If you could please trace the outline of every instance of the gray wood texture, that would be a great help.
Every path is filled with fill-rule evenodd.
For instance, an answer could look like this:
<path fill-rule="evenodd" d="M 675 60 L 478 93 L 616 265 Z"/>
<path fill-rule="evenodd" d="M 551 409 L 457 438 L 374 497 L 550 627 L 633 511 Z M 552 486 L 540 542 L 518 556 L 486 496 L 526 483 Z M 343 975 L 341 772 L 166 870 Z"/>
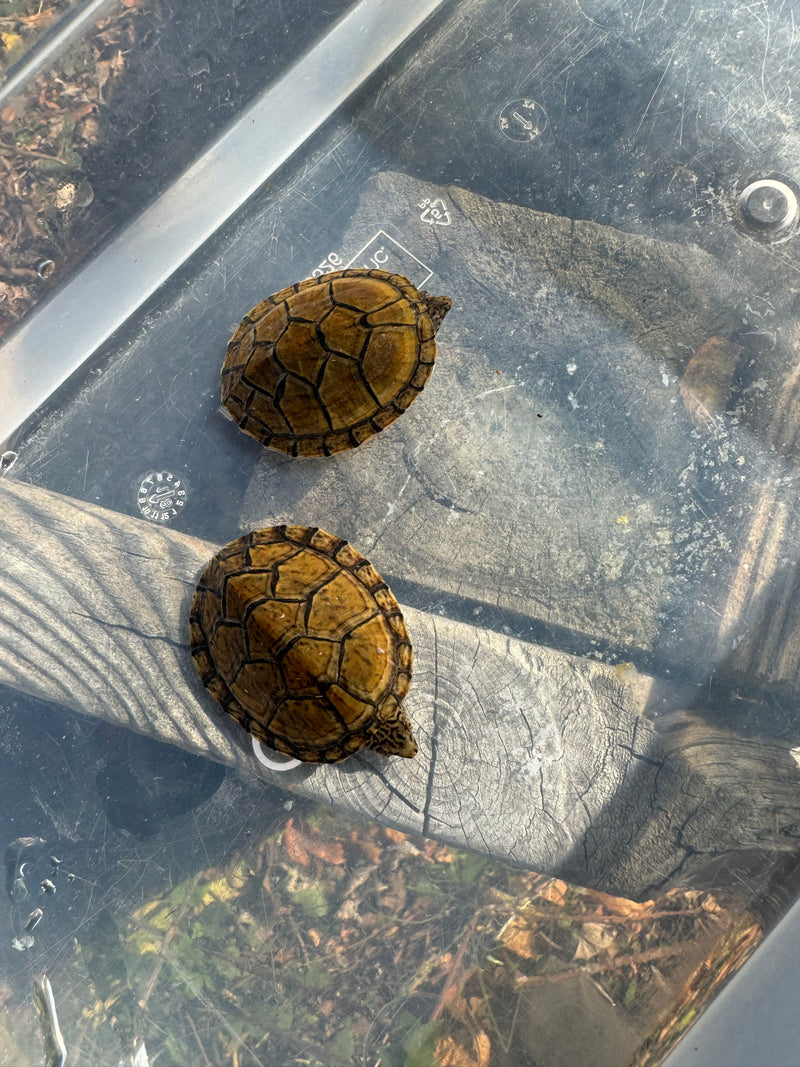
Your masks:
<path fill-rule="evenodd" d="M 403 829 L 422 833 L 542 871 L 637 897 L 674 880 L 689 881 L 703 859 L 743 849 L 789 847 L 800 818 L 799 775 L 786 743 L 767 743 L 674 711 L 681 695 L 626 665 L 613 667 L 432 614 L 404 607 L 415 650 L 415 679 L 406 705 L 421 747 L 412 761 L 359 755 L 338 766 L 300 768 L 285 774 L 266 773 L 254 760 L 247 735 L 225 717 L 199 682 L 188 649 L 187 618 L 196 579 L 216 545 L 8 479 L 0 481 L 0 649 L 0 682 L 84 714 L 110 721 L 266 778 L 289 789 Z M 645 711 L 669 706 L 673 712 L 668 733 L 658 733 Z"/>
<path fill-rule="evenodd" d="M 719 633 L 755 498 L 783 475 L 764 434 L 723 412 L 731 397 L 733 369 L 717 384 L 705 359 L 712 337 L 729 337 L 742 325 L 733 278 L 714 256 L 699 248 L 490 200 L 459 188 L 433 185 L 387 171 L 367 182 L 342 247 L 357 248 L 375 231 L 411 233 L 416 254 L 437 268 L 428 286 L 456 300 L 439 334 L 439 358 L 423 394 L 391 429 L 360 449 L 335 460 L 294 463 L 266 452 L 258 458 L 239 519 L 245 529 L 275 521 L 328 522 L 372 557 L 383 574 L 430 589 L 430 597 L 469 599 L 477 611 L 493 606 L 516 634 L 581 654 L 600 648 L 649 670 L 656 659 L 701 682 L 731 650 Z M 718 409 L 702 433 L 696 428 L 682 376 L 690 362 L 695 396 L 712 380 Z M 446 203 L 450 225 L 435 227 L 419 224 L 419 204 Z"/>

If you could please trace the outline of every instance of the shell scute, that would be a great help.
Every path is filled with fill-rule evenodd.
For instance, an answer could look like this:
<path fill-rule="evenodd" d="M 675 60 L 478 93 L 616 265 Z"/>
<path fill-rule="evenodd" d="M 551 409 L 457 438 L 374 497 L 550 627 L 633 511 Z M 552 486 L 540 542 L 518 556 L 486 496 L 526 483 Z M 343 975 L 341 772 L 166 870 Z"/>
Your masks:
<path fill-rule="evenodd" d="M 254 540 L 249 547 L 247 554 L 243 556 L 238 565 L 241 569 L 246 566 L 250 569 L 268 569 L 279 564 L 297 554 L 298 546 L 288 541 L 278 542 L 258 542 Z"/>
<path fill-rule="evenodd" d="M 265 430 L 267 426 L 271 427 L 269 432 L 280 433 L 291 436 L 291 428 L 285 417 L 278 409 L 273 400 L 259 393 L 253 393 L 247 407 L 242 407 L 242 418 L 238 421 L 243 428 L 247 426 L 249 431 L 257 434 Z M 232 402 L 227 405 L 229 411 L 233 413 L 236 405 Z M 284 377 L 279 387 L 283 388 Z"/>
<path fill-rule="evenodd" d="M 398 378 L 411 381 L 421 368 L 418 348 L 407 345 L 402 328 L 388 327 L 379 333 L 374 331 L 370 337 L 361 363 L 362 371 L 381 407 L 388 405 L 396 395 Z M 426 368 L 423 384 L 427 380 L 429 373 Z"/>
<path fill-rule="evenodd" d="M 305 601 L 312 591 L 320 587 L 337 573 L 336 562 L 320 555 L 307 553 L 296 553 L 286 561 L 276 566 L 275 596 L 282 599 L 295 599 Z"/>
<path fill-rule="evenodd" d="M 225 575 L 222 581 L 222 600 L 224 617 L 234 617 L 243 615 L 248 606 L 254 599 L 270 595 L 270 587 L 269 574 L 259 570 L 245 570 Z"/>
<path fill-rule="evenodd" d="M 322 316 L 319 326 L 319 335 L 326 349 L 336 354 L 354 359 L 359 358 L 370 335 L 370 330 L 363 322 L 363 316 L 349 308 L 335 306 Z"/>
<path fill-rule="evenodd" d="M 388 598 L 383 599 L 387 609 L 389 604 L 397 605 L 392 594 L 388 591 L 388 587 L 372 564 L 367 561 L 363 561 L 357 565 L 357 574 L 360 581 L 368 588 L 375 598 L 380 608 L 381 602 L 378 596 L 378 590 L 388 592 Z"/>
<path fill-rule="evenodd" d="M 299 322 L 318 323 L 331 308 L 331 298 L 329 288 L 324 284 L 308 285 L 304 289 L 289 294 L 284 303 L 287 315 L 291 319 Z M 302 296 L 298 295 L 302 291 Z"/>
<path fill-rule="evenodd" d="M 397 659 L 401 672 L 405 672 L 408 677 L 408 682 L 406 685 L 406 692 L 410 679 L 410 675 L 413 656 L 411 644 L 407 642 L 399 645 L 397 651 Z"/>
<path fill-rule="evenodd" d="M 261 700 L 260 695 L 266 688 L 278 695 L 285 691 L 285 687 L 283 677 L 277 665 L 271 661 L 259 662 L 247 661 L 241 666 L 230 686 L 230 691 L 249 716 L 257 716 L 261 707 Z"/>
<path fill-rule="evenodd" d="M 276 405 L 291 433 L 296 436 L 318 431 L 320 427 L 320 419 L 324 418 L 324 413 L 318 409 L 316 397 L 316 387 L 303 379 L 288 372 L 284 379 L 282 393 L 276 397 Z"/>
<path fill-rule="evenodd" d="M 306 535 L 305 543 L 341 564 L 339 557 L 339 552 L 347 547 L 352 553 L 358 560 L 362 559 L 359 553 L 344 540 L 335 536 L 320 528 L 311 528 L 310 536 Z M 300 530 L 307 529 L 300 526 Z"/>
<path fill-rule="evenodd" d="M 271 356 L 283 370 L 297 376 L 312 385 L 316 384 L 326 365 L 327 353 L 320 343 L 319 328 L 316 322 L 302 322 L 290 322 L 288 328 L 270 351 L 263 350 L 265 355 Z M 254 372 L 248 375 L 248 380 L 258 383 L 258 375 Z M 275 397 L 277 390 L 267 390 Z"/>
<path fill-rule="evenodd" d="M 355 550 L 349 542 L 335 539 L 331 539 L 331 543 L 326 546 L 318 546 L 332 555 L 340 566 L 347 569 L 354 569 L 360 565 L 363 561 L 363 557 Z M 316 539 L 312 542 L 317 547 Z"/>
<path fill-rule="evenodd" d="M 384 614 L 390 619 L 397 607 L 397 603 L 391 591 L 385 585 L 381 588 L 374 588 L 373 593 L 376 601 Z M 402 625 L 399 630 L 402 632 Z"/>
<path fill-rule="evenodd" d="M 386 688 L 393 665 L 389 655 L 392 645 L 392 634 L 383 617 L 377 616 L 356 627 L 343 640 L 343 653 L 341 661 L 341 674 L 346 683 L 349 692 L 364 700 L 368 700 L 370 692 L 377 684 L 382 689 Z"/>
<path fill-rule="evenodd" d="M 374 716 L 374 709 L 369 702 L 361 699 L 334 683 L 329 689 L 326 695 L 349 729 L 359 729 Z"/>
<path fill-rule="evenodd" d="M 243 321 L 243 325 L 252 323 L 251 332 L 245 329 L 237 341 L 242 350 L 247 343 L 274 344 L 283 336 L 289 325 L 289 317 L 287 305 L 284 301 L 276 302 L 273 298 L 260 303 Z"/>
<path fill-rule="evenodd" d="M 319 745 L 321 749 L 340 743 L 346 733 L 346 728 L 325 699 L 321 698 L 287 699 L 271 719 L 270 728 L 277 741 L 288 741 L 296 736 L 313 738 L 313 742 L 303 747 L 302 752 Z M 275 747 L 283 751 L 279 742 Z"/>
<path fill-rule="evenodd" d="M 354 582 L 351 573 L 341 570 L 332 579 L 311 594 L 306 619 L 308 632 L 321 636 L 328 635 L 337 640 L 341 640 L 352 628 L 369 618 L 376 612 L 377 606 L 367 590 L 359 582 Z"/>
<path fill-rule="evenodd" d="M 246 616 L 245 626 L 250 654 L 255 657 L 274 657 L 289 643 L 304 632 L 303 627 L 305 604 L 301 599 L 294 603 L 273 599 L 266 599 L 261 602 L 251 606 Z"/>
<path fill-rule="evenodd" d="M 334 354 L 328 357 L 318 388 L 318 393 L 325 416 L 334 430 L 341 430 L 357 426 L 362 420 L 362 414 L 375 406 L 376 400 L 362 372 L 360 364 L 354 360 Z"/>
<path fill-rule="evenodd" d="M 205 686 L 218 702 L 225 706 L 230 697 L 228 688 L 219 676 L 215 673 L 207 680 L 203 679 Z"/>
<path fill-rule="evenodd" d="M 223 620 L 216 625 L 213 632 L 211 642 L 218 655 L 222 656 L 229 665 L 231 675 L 235 677 L 238 673 L 247 656 L 247 649 L 241 628 Z"/>
<path fill-rule="evenodd" d="M 286 375 L 286 371 L 282 364 L 274 358 L 274 349 L 263 346 L 253 346 L 246 368 L 242 372 L 242 381 L 252 394 L 252 399 L 247 406 L 251 407 L 257 400 L 261 401 L 262 410 L 271 412 L 272 408 L 265 401 L 274 404 L 274 398 L 278 393 Z"/>
<path fill-rule="evenodd" d="M 382 272 L 364 271 L 345 271 L 328 275 L 331 297 L 335 304 L 348 307 L 363 315 L 379 310 L 397 299 L 398 287 L 389 280 L 392 276 Z"/>
<path fill-rule="evenodd" d="M 414 305 L 406 299 L 400 298 L 378 309 L 365 313 L 363 319 L 364 327 L 373 328 L 383 325 L 399 327 L 416 324 L 416 315 Z"/>
<path fill-rule="evenodd" d="M 299 696 L 313 697 L 318 695 L 320 688 L 335 683 L 338 674 L 339 660 L 339 644 L 328 640 L 309 637 L 302 637 L 292 643 L 281 658 L 281 667 L 287 690 Z"/>

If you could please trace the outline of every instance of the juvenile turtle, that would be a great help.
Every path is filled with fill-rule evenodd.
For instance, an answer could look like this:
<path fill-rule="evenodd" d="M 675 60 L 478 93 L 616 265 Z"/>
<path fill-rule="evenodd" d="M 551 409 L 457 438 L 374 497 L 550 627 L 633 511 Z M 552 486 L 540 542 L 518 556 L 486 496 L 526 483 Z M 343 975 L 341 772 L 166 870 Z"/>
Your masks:
<path fill-rule="evenodd" d="M 225 710 L 254 736 L 280 752 L 311 763 L 339 762 L 365 746 L 383 755 L 415 756 L 417 749 L 409 721 L 401 705 L 411 680 L 412 647 L 398 603 L 374 567 L 346 541 L 316 527 L 278 526 L 251 532 L 223 547 L 208 564 L 199 580 L 190 615 L 191 653 L 204 684 Z"/>
<path fill-rule="evenodd" d="M 261 302 L 247 314 L 229 342 L 222 370 L 222 402 L 241 428 L 268 447 L 296 456 L 325 456 L 356 447 L 394 421 L 410 405 L 428 381 L 436 356 L 435 334 L 452 305 L 450 299 L 418 291 L 406 277 L 381 270 L 346 269 L 296 283 Z"/>

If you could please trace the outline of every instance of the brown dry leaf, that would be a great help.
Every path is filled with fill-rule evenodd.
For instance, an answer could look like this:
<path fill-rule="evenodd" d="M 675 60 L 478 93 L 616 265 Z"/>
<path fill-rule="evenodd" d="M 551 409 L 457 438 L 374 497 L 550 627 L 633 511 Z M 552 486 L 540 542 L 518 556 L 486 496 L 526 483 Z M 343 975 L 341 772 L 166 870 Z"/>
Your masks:
<path fill-rule="evenodd" d="M 536 896 L 551 903 L 559 904 L 563 903 L 568 887 L 564 881 L 555 878 L 550 880 L 543 886 L 539 890 Z"/>
<path fill-rule="evenodd" d="M 99 128 L 98 120 L 93 116 L 86 119 L 82 124 L 80 130 L 80 136 L 87 142 L 91 142 L 95 140 L 97 136 Z"/>
<path fill-rule="evenodd" d="M 408 840 L 408 835 L 400 831 L 390 827 L 385 827 L 383 831 L 386 837 L 390 840 L 396 843 L 401 843 Z"/>
<path fill-rule="evenodd" d="M 407 902 L 407 889 L 404 876 L 398 871 L 393 871 L 389 877 L 389 884 L 378 898 L 379 906 L 397 915 L 404 910 Z"/>
<path fill-rule="evenodd" d="M 302 843 L 310 854 L 323 861 L 330 864 L 341 865 L 345 864 L 345 856 L 343 847 L 340 841 L 335 841 L 327 842 L 320 838 L 312 837 L 301 837 Z"/>
<path fill-rule="evenodd" d="M 0 119 L 5 124 L 9 124 L 16 118 L 16 108 L 12 105 L 7 105 L 0 113 Z"/>
<path fill-rule="evenodd" d="M 681 397 L 697 430 L 713 431 L 716 427 L 716 417 L 724 411 L 730 394 L 735 371 L 742 351 L 741 347 L 721 336 L 714 336 L 700 346 L 685 367 L 680 385 Z"/>
<path fill-rule="evenodd" d="M 490 1067 L 491 1045 L 488 1035 L 481 1031 L 473 1039 L 472 1050 L 468 1050 L 459 1044 L 451 1037 L 446 1037 L 437 1042 L 434 1051 L 436 1062 L 440 1067 Z"/>
<path fill-rule="evenodd" d="M 310 864 L 310 856 L 304 847 L 302 835 L 294 828 L 293 821 L 291 817 L 287 822 L 283 836 L 284 844 L 287 854 L 292 862 L 306 867 Z"/>
<path fill-rule="evenodd" d="M 622 916 L 643 916 L 654 910 L 655 902 L 651 900 L 639 903 L 628 899 L 604 893 L 600 891 L 593 891 L 591 895 L 598 907 L 603 907 L 607 912 Z"/>
<path fill-rule="evenodd" d="M 372 841 L 359 841 L 358 843 L 364 854 L 368 862 L 377 865 L 381 862 L 383 854 L 381 849 Z"/>
<path fill-rule="evenodd" d="M 122 51 L 118 50 L 114 56 L 108 60 L 98 60 L 96 63 L 96 73 L 98 85 L 102 89 L 109 80 L 121 72 L 125 67 L 126 63 Z"/>
<path fill-rule="evenodd" d="M 531 929 L 522 917 L 515 917 L 505 926 L 500 939 L 505 946 L 519 957 L 525 959 L 536 959 L 542 954 L 537 951 L 535 944 L 536 934 L 535 929 Z"/>
<path fill-rule="evenodd" d="M 582 934 L 578 940 L 578 944 L 573 957 L 574 960 L 587 960 L 595 958 L 599 953 L 612 947 L 615 940 L 614 931 L 600 923 L 583 923 Z"/>
<path fill-rule="evenodd" d="M 320 859 L 327 863 L 338 865 L 343 865 L 345 861 L 344 849 L 340 841 L 326 841 L 321 837 L 317 835 L 306 834 L 294 827 L 293 819 L 288 820 L 284 833 L 284 842 L 288 851 L 293 848 L 297 857 L 296 861 L 304 866 L 308 865 L 310 856 Z"/>

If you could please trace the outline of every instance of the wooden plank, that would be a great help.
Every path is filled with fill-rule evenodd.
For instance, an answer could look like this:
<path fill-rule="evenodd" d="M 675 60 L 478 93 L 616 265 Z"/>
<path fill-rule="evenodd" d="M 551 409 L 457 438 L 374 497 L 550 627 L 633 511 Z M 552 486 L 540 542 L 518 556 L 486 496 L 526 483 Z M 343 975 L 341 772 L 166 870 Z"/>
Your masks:
<path fill-rule="evenodd" d="M 634 676 L 617 679 L 614 670 L 405 607 L 415 646 L 415 681 L 407 704 L 422 751 L 415 761 L 361 757 L 339 767 L 303 768 L 293 777 L 299 789 L 410 830 L 416 830 L 547 869 L 559 867 L 624 778 L 629 757 L 608 761 L 609 741 L 622 731 L 631 741 L 645 691 Z M 0 537 L 3 547 L 0 681 L 85 714 L 96 716 L 222 761 L 257 770 L 246 735 L 221 713 L 199 682 L 187 648 L 187 617 L 195 580 L 215 546 L 178 533 L 22 484 L 0 482 Z M 604 774 L 596 774 L 598 746 L 606 751 Z"/>
<path fill-rule="evenodd" d="M 339 766 L 303 767 L 282 776 L 263 771 L 254 760 L 246 734 L 224 716 L 200 684 L 187 649 L 187 617 L 196 578 L 215 547 L 203 541 L 24 484 L 4 481 L 0 483 L 0 648 L 0 683 L 269 778 L 282 786 L 400 828 L 425 834 L 543 871 L 635 896 L 688 871 L 706 853 L 770 843 L 780 848 L 785 825 L 800 818 L 788 747 L 743 739 L 737 753 L 725 731 L 690 720 L 663 742 L 643 713 L 649 699 L 663 705 L 663 691 L 652 696 L 653 681 L 629 668 L 614 668 L 404 606 L 415 649 L 415 675 L 407 706 L 421 748 L 413 761 L 359 755 Z M 756 798 L 767 791 L 768 811 Z"/>

